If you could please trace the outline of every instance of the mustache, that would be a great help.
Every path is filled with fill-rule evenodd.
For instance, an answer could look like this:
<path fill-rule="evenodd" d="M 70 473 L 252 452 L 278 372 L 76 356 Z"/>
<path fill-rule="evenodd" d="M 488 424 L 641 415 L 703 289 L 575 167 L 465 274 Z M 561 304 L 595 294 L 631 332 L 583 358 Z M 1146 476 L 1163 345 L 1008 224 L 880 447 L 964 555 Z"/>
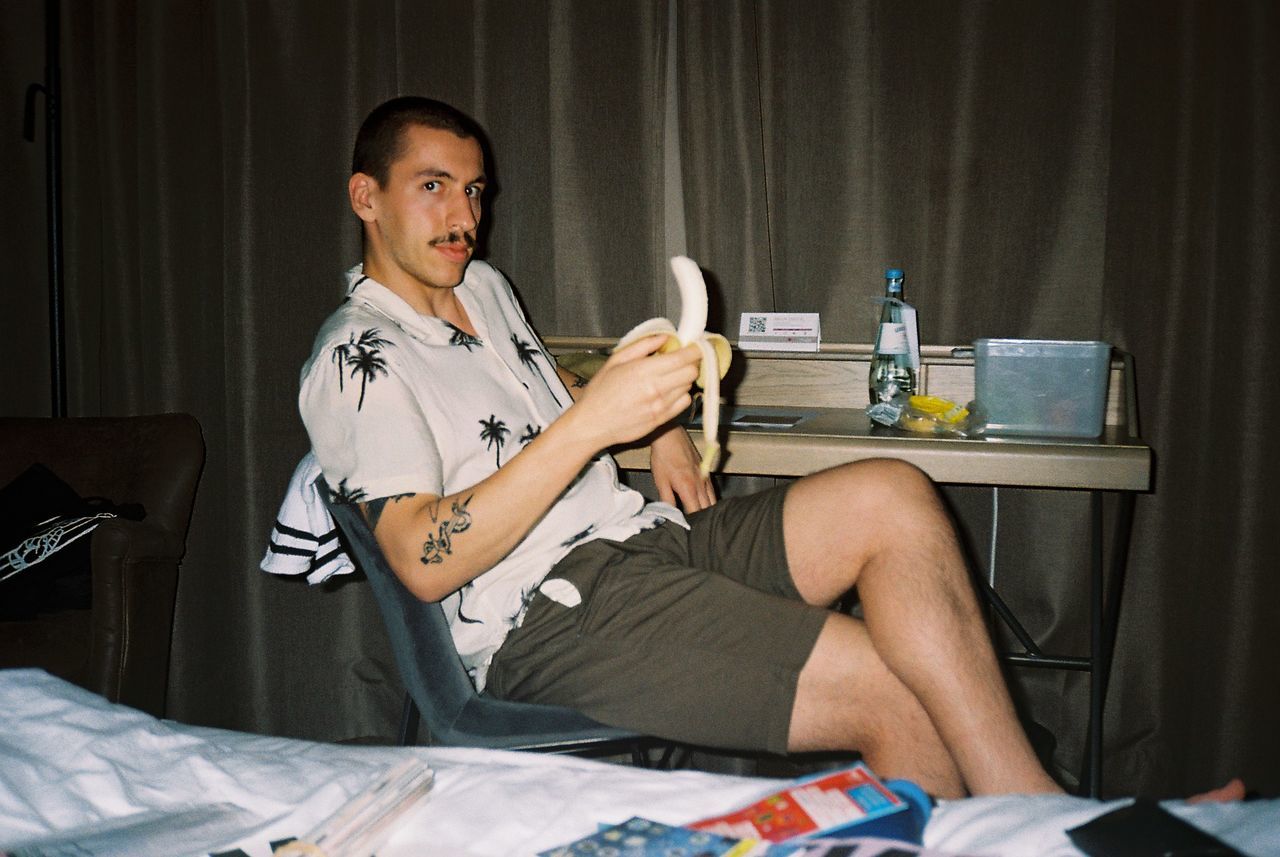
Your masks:
<path fill-rule="evenodd" d="M 459 233 L 453 233 L 433 239 L 429 242 L 432 246 L 436 246 L 444 244 L 463 243 L 470 249 L 474 249 L 476 244 L 476 238 L 471 234 L 464 231 Z"/>

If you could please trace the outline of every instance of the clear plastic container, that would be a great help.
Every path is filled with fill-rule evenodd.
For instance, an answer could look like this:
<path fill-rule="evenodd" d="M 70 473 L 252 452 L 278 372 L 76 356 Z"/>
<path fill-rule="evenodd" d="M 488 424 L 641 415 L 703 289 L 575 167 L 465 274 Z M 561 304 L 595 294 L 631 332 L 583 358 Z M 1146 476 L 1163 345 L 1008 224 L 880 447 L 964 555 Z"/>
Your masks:
<path fill-rule="evenodd" d="M 1109 375 L 1111 346 L 1099 341 L 980 339 L 974 342 L 975 366 L 975 398 L 984 426 L 983 433 L 990 435 L 1033 435 L 1079 437 L 1098 437 L 1103 430 Z"/>

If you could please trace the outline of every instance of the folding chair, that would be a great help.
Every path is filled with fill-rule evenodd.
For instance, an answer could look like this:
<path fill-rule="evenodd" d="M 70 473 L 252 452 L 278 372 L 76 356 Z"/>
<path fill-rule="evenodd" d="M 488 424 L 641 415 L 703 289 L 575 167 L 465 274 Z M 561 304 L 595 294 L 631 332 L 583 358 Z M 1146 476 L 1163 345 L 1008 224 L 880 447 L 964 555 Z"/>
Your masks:
<path fill-rule="evenodd" d="M 603 725 L 576 711 L 564 707 L 499 700 L 476 692 L 457 653 L 440 603 L 423 602 L 408 590 L 393 573 L 357 505 L 334 502 L 323 480 L 317 484 L 353 558 L 371 583 L 388 632 L 396 662 L 407 690 L 399 740 L 404 745 L 416 743 L 419 719 L 425 724 L 427 744 L 566 753 L 606 752 L 611 748 L 629 747 L 635 765 L 649 766 L 644 748 L 654 740 L 630 731 Z"/>

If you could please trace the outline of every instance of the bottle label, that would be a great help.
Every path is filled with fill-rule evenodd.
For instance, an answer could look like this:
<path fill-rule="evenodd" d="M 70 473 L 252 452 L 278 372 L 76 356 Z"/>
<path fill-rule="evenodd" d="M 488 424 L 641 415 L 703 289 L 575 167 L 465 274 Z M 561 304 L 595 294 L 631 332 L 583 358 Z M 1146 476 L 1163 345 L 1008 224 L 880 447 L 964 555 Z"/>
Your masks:
<path fill-rule="evenodd" d="M 906 354 L 909 350 L 906 325 L 900 322 L 887 322 L 881 324 L 875 352 L 881 354 Z"/>

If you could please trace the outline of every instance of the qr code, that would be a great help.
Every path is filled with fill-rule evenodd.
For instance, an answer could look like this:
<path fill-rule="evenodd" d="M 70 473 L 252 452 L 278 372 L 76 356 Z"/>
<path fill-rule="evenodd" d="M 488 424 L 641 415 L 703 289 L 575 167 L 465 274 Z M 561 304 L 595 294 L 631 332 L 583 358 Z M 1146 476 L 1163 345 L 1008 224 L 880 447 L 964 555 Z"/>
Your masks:
<path fill-rule="evenodd" d="M 762 334 L 766 332 L 766 325 L 767 319 L 763 316 L 750 316 L 748 319 L 748 333 L 757 334 Z"/>

